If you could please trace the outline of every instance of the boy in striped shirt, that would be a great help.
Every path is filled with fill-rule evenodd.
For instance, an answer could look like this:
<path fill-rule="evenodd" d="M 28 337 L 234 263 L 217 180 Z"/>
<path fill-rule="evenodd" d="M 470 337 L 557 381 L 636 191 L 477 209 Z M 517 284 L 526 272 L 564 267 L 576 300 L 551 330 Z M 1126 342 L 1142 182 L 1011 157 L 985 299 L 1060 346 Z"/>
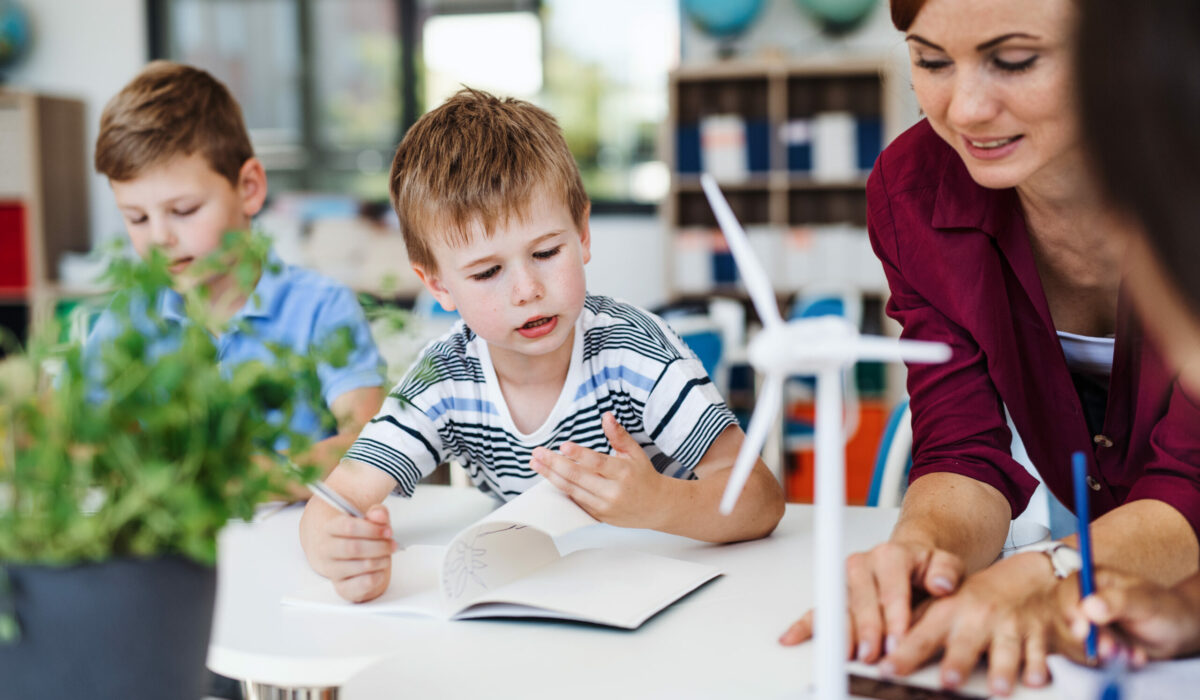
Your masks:
<path fill-rule="evenodd" d="M 779 484 L 759 460 L 733 515 L 720 517 L 716 508 L 744 435 L 696 357 L 661 319 L 636 307 L 586 292 L 584 266 L 589 259 L 588 201 L 577 168 L 555 119 L 532 104 L 466 89 L 420 119 L 401 142 L 392 165 L 390 188 L 414 271 L 445 309 L 458 309 L 463 321 L 445 336 L 429 344 L 326 482 L 368 514 L 364 521 L 344 515 L 317 499 L 310 500 L 301 523 L 301 540 L 312 568 L 332 580 L 340 596 L 353 601 L 371 600 L 387 589 L 394 546 L 383 500 L 392 490 L 409 496 L 417 480 L 451 458 L 463 464 L 478 488 L 506 501 L 545 477 L 598 520 L 619 526 L 649 528 L 714 542 L 746 540 L 769 535 L 783 515 L 784 499 Z"/>

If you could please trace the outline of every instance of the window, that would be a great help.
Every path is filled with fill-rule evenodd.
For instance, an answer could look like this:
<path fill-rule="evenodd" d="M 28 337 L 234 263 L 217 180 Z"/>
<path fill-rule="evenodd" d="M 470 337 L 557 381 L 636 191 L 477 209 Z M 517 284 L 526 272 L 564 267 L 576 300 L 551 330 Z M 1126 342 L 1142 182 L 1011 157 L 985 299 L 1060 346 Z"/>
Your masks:
<path fill-rule="evenodd" d="M 306 189 L 333 191 L 368 199 L 386 199 L 387 168 L 403 126 L 401 17 L 404 3 L 393 0 L 159 0 L 150 2 L 152 54 L 200 66 L 226 83 L 242 106 L 255 150 L 270 172 L 273 190 Z"/>
<path fill-rule="evenodd" d="M 312 189 L 350 194 L 366 199 L 385 200 L 387 172 L 396 143 L 418 114 L 454 93 L 461 84 L 528 99 L 549 109 L 559 120 L 598 211 L 610 204 L 651 206 L 665 195 L 669 182 L 668 167 L 660 160 L 657 143 L 667 112 L 667 72 L 678 63 L 680 18 L 677 0 L 277 0 L 149 0 L 152 54 L 202 66 L 227 83 L 243 106 L 255 148 L 271 174 L 273 189 Z"/>

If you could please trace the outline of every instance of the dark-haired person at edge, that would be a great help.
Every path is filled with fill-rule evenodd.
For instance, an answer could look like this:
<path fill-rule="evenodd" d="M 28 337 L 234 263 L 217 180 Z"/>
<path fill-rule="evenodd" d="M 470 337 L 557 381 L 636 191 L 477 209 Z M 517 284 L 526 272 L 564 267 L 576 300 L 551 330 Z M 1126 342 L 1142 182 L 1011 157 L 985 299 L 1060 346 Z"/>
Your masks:
<path fill-rule="evenodd" d="M 959 686 L 985 654 L 991 692 L 1008 696 L 1019 678 L 1030 687 L 1048 683 L 1046 657 L 1052 650 L 1080 658 L 1083 644 L 1071 634 L 1069 618 L 1080 600 L 1070 551 L 1041 547 L 998 560 L 1011 520 L 1023 511 L 1038 482 L 1010 456 L 1006 408 L 1043 482 L 1062 503 L 1072 506 L 1071 453 L 1086 453 L 1096 564 L 1136 572 L 1158 585 L 1172 585 L 1194 573 L 1200 560 L 1200 408 L 1182 392 L 1155 336 L 1145 334 L 1123 284 L 1129 237 L 1112 233 L 1123 218 L 1108 208 L 1083 147 L 1076 102 L 1075 32 L 1082 5 L 1078 0 L 892 0 L 892 21 L 906 36 L 915 94 L 926 118 L 890 144 L 877 162 L 867 185 L 870 240 L 890 282 L 889 314 L 903 325 L 903 337 L 949 343 L 954 353 L 946 364 L 909 366 L 908 383 L 913 419 L 913 466 L 898 522 L 888 542 L 847 559 L 852 658 L 879 663 L 883 674 L 906 675 L 940 654 L 940 678 L 945 687 Z M 811 612 L 784 633 L 782 643 L 797 644 L 812 635 Z M 1127 58 L 1121 41 L 1108 48 Z"/>
<path fill-rule="evenodd" d="M 1133 301 L 1171 365 L 1179 370 L 1181 388 L 1189 397 L 1200 397 L 1200 199 L 1200 80 L 1200 4 L 1193 0 L 1161 0 L 1134 4 L 1119 0 L 1089 0 L 1082 12 L 1078 58 L 1080 103 L 1085 144 L 1099 175 L 1105 196 L 1128 218 L 1123 229 L 1136 232 L 1129 242 L 1129 287 Z M 1194 575 L 1169 588 L 1126 566 L 1097 571 L 1098 592 L 1082 602 L 1075 614 L 1073 632 L 1079 639 L 1087 635 L 1089 621 L 1103 625 L 1099 647 L 1101 659 L 1119 653 L 1119 646 L 1129 645 L 1134 663 L 1200 653 L 1200 575 Z"/>

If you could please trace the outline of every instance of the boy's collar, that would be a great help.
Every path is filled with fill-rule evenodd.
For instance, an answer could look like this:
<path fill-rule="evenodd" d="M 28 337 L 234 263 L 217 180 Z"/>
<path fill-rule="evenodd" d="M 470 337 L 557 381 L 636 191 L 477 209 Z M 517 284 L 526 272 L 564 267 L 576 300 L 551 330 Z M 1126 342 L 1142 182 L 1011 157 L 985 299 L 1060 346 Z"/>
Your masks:
<path fill-rule="evenodd" d="M 231 317 L 231 322 L 244 318 L 264 318 L 269 317 L 278 297 L 283 290 L 286 265 L 271 247 L 264 263 L 259 279 L 252 294 L 243 306 Z M 167 288 L 160 293 L 158 307 L 159 312 L 164 320 L 177 323 L 184 323 L 187 319 L 183 296 L 173 289 Z"/>

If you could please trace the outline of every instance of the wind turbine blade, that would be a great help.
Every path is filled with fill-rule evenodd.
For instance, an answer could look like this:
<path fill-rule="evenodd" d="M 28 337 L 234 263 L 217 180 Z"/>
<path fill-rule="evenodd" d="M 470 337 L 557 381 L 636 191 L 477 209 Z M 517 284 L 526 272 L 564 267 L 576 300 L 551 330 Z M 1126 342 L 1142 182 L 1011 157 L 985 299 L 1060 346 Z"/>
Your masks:
<path fill-rule="evenodd" d="M 785 375 L 768 373 L 763 383 L 762 393 L 756 404 L 744 441 L 738 453 L 720 505 L 720 513 L 727 515 L 732 511 L 758 458 L 770 428 L 782 406 L 782 388 Z"/>
<path fill-rule="evenodd" d="M 779 312 L 776 297 L 769 278 L 754 254 L 746 234 L 712 176 L 706 173 L 700 176 L 700 182 L 720 227 L 728 243 L 752 302 L 760 318 L 765 326 L 782 324 L 783 320 Z"/>
<path fill-rule="evenodd" d="M 854 341 L 856 358 L 863 360 L 888 361 L 901 361 L 917 363 L 939 363 L 947 361 L 951 355 L 949 345 L 938 342 L 903 340 L 881 336 L 863 335 Z"/>

